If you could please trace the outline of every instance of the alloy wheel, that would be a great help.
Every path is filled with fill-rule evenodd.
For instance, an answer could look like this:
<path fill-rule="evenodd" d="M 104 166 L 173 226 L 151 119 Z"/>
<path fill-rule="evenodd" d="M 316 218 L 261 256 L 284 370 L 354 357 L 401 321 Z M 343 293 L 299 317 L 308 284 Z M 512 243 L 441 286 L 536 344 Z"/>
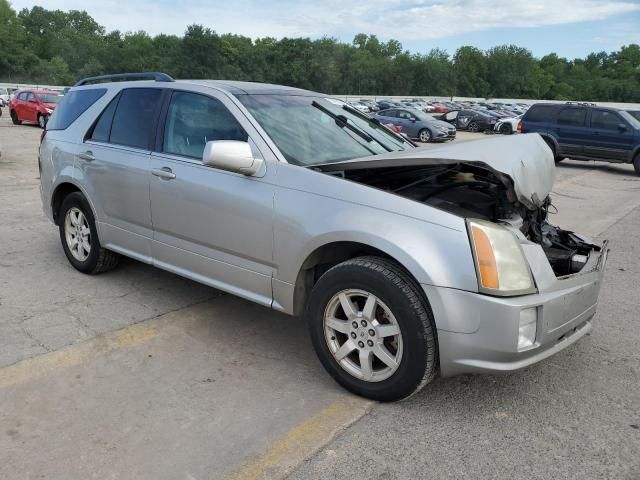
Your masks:
<path fill-rule="evenodd" d="M 64 229 L 67 246 L 73 257 L 80 262 L 86 261 L 90 254 L 91 250 L 91 234 L 89 225 L 86 216 L 78 208 L 74 207 L 67 211 L 65 219 Z"/>
<path fill-rule="evenodd" d="M 401 361 L 403 349 L 403 342 L 399 324 L 390 309 L 376 296 L 363 290 L 349 289 L 336 293 L 327 304 L 324 315 L 324 327 L 325 339 L 333 357 L 342 368 L 354 377 L 369 382 L 377 382 L 387 379 L 397 371 Z"/>

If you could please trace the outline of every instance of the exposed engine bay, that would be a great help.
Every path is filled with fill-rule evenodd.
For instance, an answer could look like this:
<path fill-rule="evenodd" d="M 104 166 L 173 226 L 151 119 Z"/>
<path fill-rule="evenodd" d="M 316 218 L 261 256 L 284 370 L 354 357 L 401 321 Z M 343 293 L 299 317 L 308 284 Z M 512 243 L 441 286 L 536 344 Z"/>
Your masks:
<path fill-rule="evenodd" d="M 431 165 L 405 165 L 380 167 L 369 165 L 358 166 L 355 162 L 348 165 L 333 164 L 315 167 L 320 171 L 373 187 L 435 207 L 465 218 L 476 218 L 514 225 L 530 240 L 542 246 L 556 276 L 560 277 L 579 272 L 586 264 L 591 252 L 599 251 L 601 247 L 590 243 L 578 235 L 551 225 L 548 221 L 549 210 L 552 206 L 550 197 L 541 200 L 541 206 L 525 205 L 515 196 L 512 178 L 482 163 L 459 162 Z"/>

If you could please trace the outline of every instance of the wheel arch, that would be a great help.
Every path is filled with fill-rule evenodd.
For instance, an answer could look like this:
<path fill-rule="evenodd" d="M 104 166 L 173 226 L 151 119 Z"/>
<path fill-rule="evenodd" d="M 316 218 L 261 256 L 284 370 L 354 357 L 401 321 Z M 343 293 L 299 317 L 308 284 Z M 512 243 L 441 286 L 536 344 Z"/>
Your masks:
<path fill-rule="evenodd" d="M 64 199 L 71 193 L 78 192 L 82 194 L 88 202 L 95 220 L 96 220 L 96 228 L 99 230 L 95 208 L 91 200 L 81 186 L 69 179 L 66 179 L 62 181 L 55 187 L 51 196 L 51 205 L 54 224 L 59 225 L 58 213 Z"/>
<path fill-rule="evenodd" d="M 356 241 L 332 241 L 319 246 L 312 251 L 301 264 L 296 277 L 293 295 L 293 314 L 298 317 L 303 314 L 307 304 L 311 290 L 320 277 L 328 270 L 334 266 L 347 260 L 362 256 L 375 256 L 391 260 L 406 272 L 419 288 L 424 296 L 418 277 L 400 259 L 384 250 L 379 246 L 374 246 Z"/>
<path fill-rule="evenodd" d="M 547 140 L 551 141 L 554 147 L 554 152 L 556 155 L 561 153 L 561 151 L 559 143 L 555 137 L 551 134 L 546 132 L 538 132 L 538 133 L 542 139 L 546 141 Z"/>

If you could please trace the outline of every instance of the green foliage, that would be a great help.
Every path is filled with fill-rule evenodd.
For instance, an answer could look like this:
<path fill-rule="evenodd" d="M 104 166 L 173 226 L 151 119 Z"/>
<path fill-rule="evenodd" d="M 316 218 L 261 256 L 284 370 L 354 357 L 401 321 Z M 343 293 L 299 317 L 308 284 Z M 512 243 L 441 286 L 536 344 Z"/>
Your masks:
<path fill-rule="evenodd" d="M 497 46 L 485 52 L 469 45 L 461 47 L 450 57 L 446 51 L 435 49 L 425 53 L 410 53 L 396 40 L 383 41 L 374 35 L 358 34 L 350 45 L 328 37 L 313 40 L 308 38 L 261 38 L 256 40 L 233 34 L 220 35 L 203 25 L 189 25 L 184 36 L 162 35 L 152 37 L 144 32 L 108 32 L 84 11 L 48 10 L 42 7 L 23 9 L 17 15 L 6 0 L 0 1 L 0 80 L 15 82 L 33 82 L 66 85 L 81 77 L 128 71 L 162 71 L 179 78 L 218 78 L 272 82 L 336 94 L 366 95 L 447 96 L 568 99 L 599 101 L 640 102 L 640 46 L 634 44 L 622 47 L 618 52 L 595 52 L 582 59 L 568 60 L 551 53 L 538 60 L 526 49 L 512 45 Z"/>

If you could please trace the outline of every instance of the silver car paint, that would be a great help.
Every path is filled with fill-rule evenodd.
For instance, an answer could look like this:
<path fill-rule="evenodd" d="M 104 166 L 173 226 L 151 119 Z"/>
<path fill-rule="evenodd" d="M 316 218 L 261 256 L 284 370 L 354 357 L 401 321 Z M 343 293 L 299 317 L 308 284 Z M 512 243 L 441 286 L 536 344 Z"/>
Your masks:
<path fill-rule="evenodd" d="M 386 192 L 287 163 L 270 138 L 225 86 L 211 82 L 124 82 L 79 88 L 107 88 L 108 92 L 64 131 L 49 131 L 41 147 L 41 192 L 45 213 L 53 219 L 52 200 L 56 188 L 65 182 L 77 186 L 89 200 L 97 221 L 100 242 L 109 248 L 154 265 L 288 313 L 294 313 L 295 283 L 303 263 L 318 248 L 336 242 L 357 242 L 377 248 L 402 264 L 423 287 L 433 308 L 440 345 L 442 374 L 516 368 L 542 351 L 556 348 L 543 329 L 533 352 L 514 352 L 517 341 L 517 317 L 523 306 L 536 305 L 546 315 L 539 320 L 548 326 L 560 324 L 560 333 L 594 314 L 603 262 L 591 275 L 579 275 L 573 279 L 557 280 L 539 246 L 522 242 L 541 293 L 515 298 L 497 298 L 479 294 L 472 256 L 464 220 L 454 215 Z M 254 153 L 265 158 L 265 170 L 253 178 L 216 170 L 190 159 L 82 141 L 96 117 L 122 88 L 179 88 L 220 98 L 249 133 Z M 585 305 L 584 313 L 566 321 L 567 313 L 560 305 Z M 177 177 L 171 181 L 150 174 L 151 169 L 170 167 Z M 87 162 L 77 155 L 90 149 L 97 160 Z"/>

